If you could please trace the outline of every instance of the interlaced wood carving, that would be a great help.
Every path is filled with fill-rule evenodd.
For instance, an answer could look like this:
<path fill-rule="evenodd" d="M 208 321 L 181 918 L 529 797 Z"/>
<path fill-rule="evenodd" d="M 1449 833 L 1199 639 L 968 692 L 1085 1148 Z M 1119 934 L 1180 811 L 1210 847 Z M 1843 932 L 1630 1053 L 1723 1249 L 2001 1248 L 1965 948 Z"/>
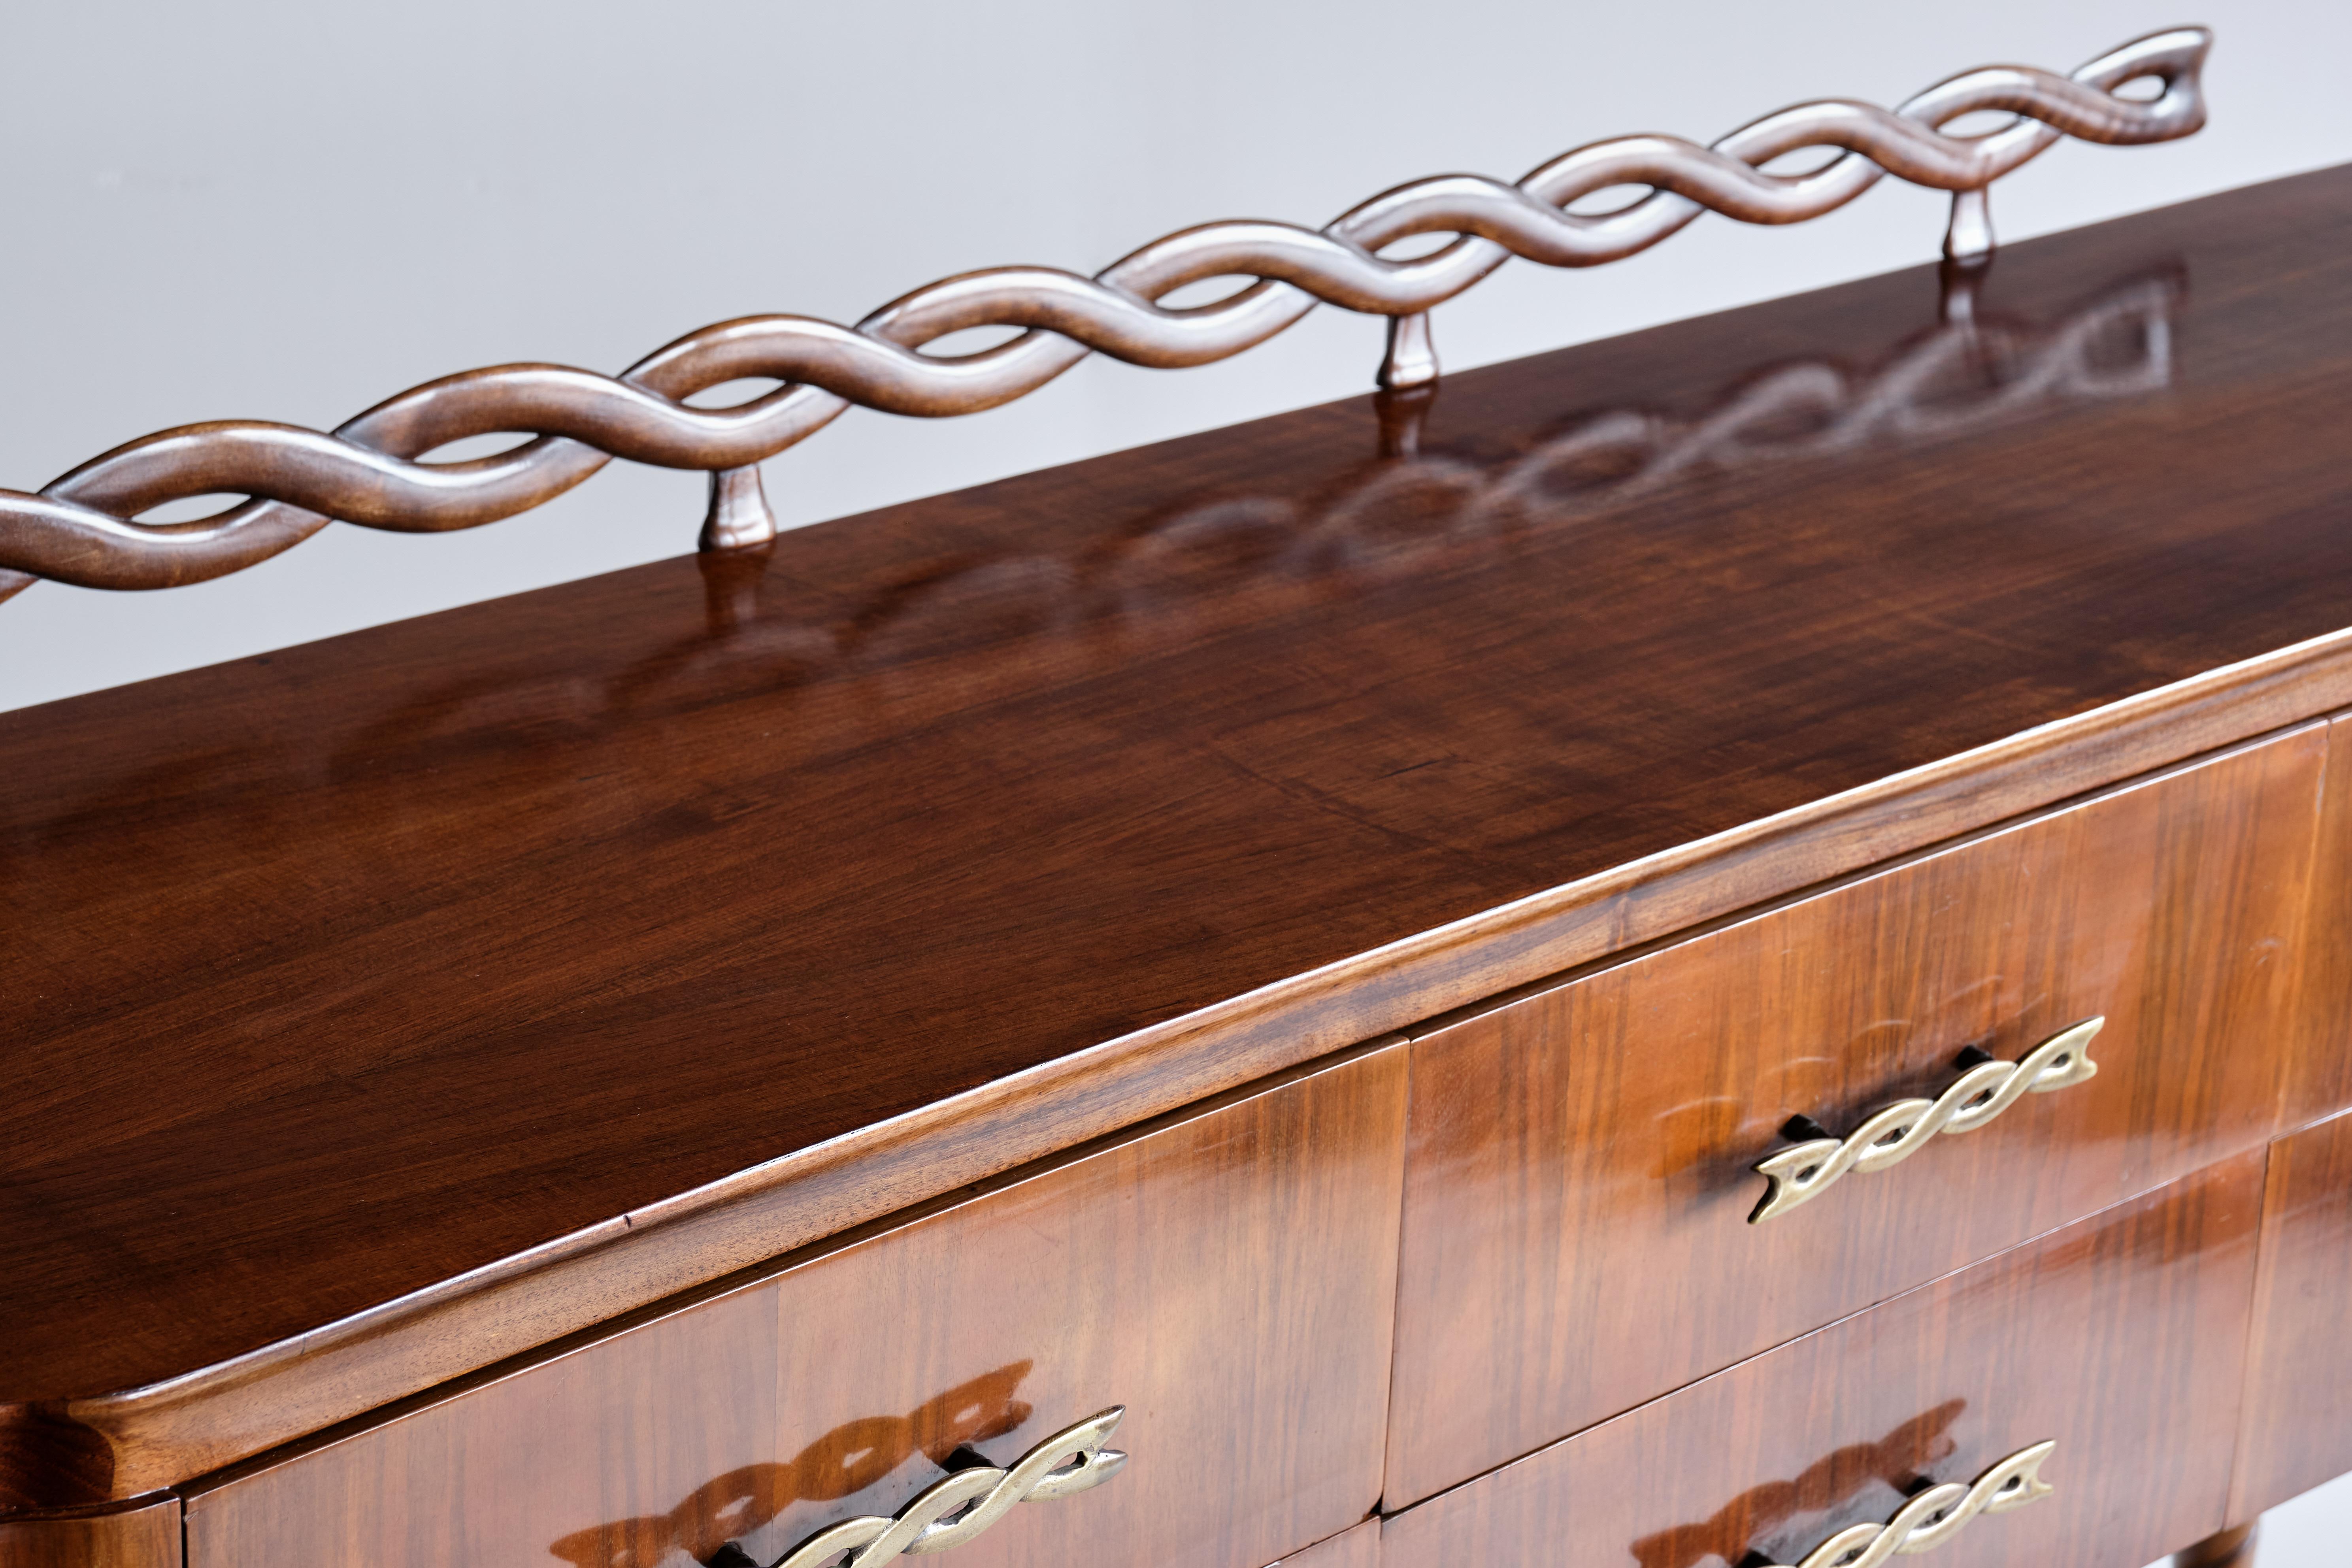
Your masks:
<path fill-rule="evenodd" d="M 1318 229 L 1259 219 L 1210 223 L 1156 239 L 1089 279 L 1051 268 L 1003 267 L 951 277 L 908 293 L 851 327 L 789 314 L 742 318 L 692 331 L 614 376 L 554 364 L 509 364 L 461 373 L 404 391 L 329 432 L 261 421 L 212 421 L 148 435 L 89 461 L 34 493 L 0 490 L 0 599 L 41 578 L 107 589 L 155 589 L 219 577 L 276 555 L 334 521 L 415 533 L 471 528 L 535 508 L 583 482 L 613 458 L 711 473 L 711 500 L 700 540 L 707 550 L 761 543 L 776 531 L 755 465 L 807 437 L 852 405 L 940 417 L 992 408 L 1033 392 L 1094 352 L 1159 369 L 1213 363 L 1267 340 L 1323 302 L 1390 319 L 1389 351 L 1378 380 L 1391 390 L 1429 384 L 1438 374 L 1426 314 L 1516 256 L 1552 267 L 1596 266 L 1645 250 L 1710 210 L 1749 224 L 1799 223 L 1844 205 L 1886 174 L 1955 195 L 1946 253 L 1966 262 L 1990 253 L 1985 187 L 2065 135 L 2101 143 L 2147 143 L 2191 134 L 2205 120 L 2199 76 L 2211 34 L 2195 26 L 2150 35 L 2063 75 L 2024 67 L 1989 67 L 1951 78 L 1890 110 L 1846 99 L 1800 103 L 1704 145 L 1661 134 L 1615 138 L 1560 154 L 1513 184 L 1475 175 L 1443 175 L 1395 187 Z M 166 503 L 208 494 L 248 498 L 215 516 L 179 523 L 138 521 Z M 995 347 L 954 356 L 922 352 L 934 340 L 975 326 L 1020 329 Z M 530 437 L 509 451 L 472 460 L 425 461 L 449 443 L 500 432 Z M 729 408 L 689 407 L 694 394 L 742 378 L 777 380 L 777 388 Z M 1160 304 L 1175 289 L 1216 278 L 1241 283 L 1223 300 L 1191 308 Z M 1579 199 L 1617 187 L 1648 187 L 1637 200 L 1601 215 L 1569 211 Z M 1828 163 L 1800 174 L 1768 174 L 1763 165 L 1805 149 L 1835 149 Z M 1981 136 L 1949 136 L 1940 127 L 1985 110 L 2016 117 Z M 1397 260 L 1380 254 L 1398 242 L 1433 233 L 1454 237 L 1430 254 Z M 2153 80 L 2155 96 L 2122 97 L 2126 85 Z"/>

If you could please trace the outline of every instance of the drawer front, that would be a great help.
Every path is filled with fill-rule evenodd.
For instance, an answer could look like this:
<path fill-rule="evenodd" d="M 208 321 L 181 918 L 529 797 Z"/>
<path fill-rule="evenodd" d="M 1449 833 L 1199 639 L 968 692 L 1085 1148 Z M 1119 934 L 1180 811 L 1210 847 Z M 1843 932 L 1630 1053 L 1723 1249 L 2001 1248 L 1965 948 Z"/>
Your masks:
<path fill-rule="evenodd" d="M 766 1564 L 836 1522 L 896 1514 L 951 1471 L 961 1444 L 1005 1469 L 1040 1441 L 1114 1405 L 1127 1411 L 1107 1446 L 1128 1455 L 1123 1468 L 1093 1489 L 1012 1505 L 952 1551 L 958 1568 L 1038 1562 L 1237 1566 L 1265 1563 L 1360 1522 L 1377 1503 L 1392 1308 L 1404 1092 L 1403 1048 L 1391 1046 L 1219 1105 L 866 1237 L 716 1297 L 193 1493 L 185 1515 L 191 1568 L 333 1563 L 352 1568 L 510 1568 L 514 1563 L 641 1568 L 708 1561 L 731 1542 Z"/>
<path fill-rule="evenodd" d="M 2274 1130 L 2291 1040 L 2326 731 L 2316 724 L 1838 888 L 1434 1032 L 1414 1042 L 1388 1500 L 1404 1505 L 1813 1328 L 2263 1141 Z M 1974 1130 L 1916 1136 L 1900 1164 L 1848 1171 L 1796 1208 L 1750 1223 L 1767 1183 L 1757 1163 L 1791 1146 L 1783 1125 L 1803 1114 L 1843 1139 L 1893 1100 L 1936 1100 L 1959 1082 L 1968 1047 L 2008 1063 L 2095 1016 L 2107 1022 L 2088 1047 L 2097 1075 L 2049 1092 L 2022 1093 Z"/>
<path fill-rule="evenodd" d="M 2289 1088 L 2283 1125 L 2295 1128 L 2352 1105 L 2352 717 L 2338 717 L 2332 723 L 2313 898 L 2314 911 L 2305 959 L 2307 974 L 2302 1053 Z"/>
<path fill-rule="evenodd" d="M 2278 1140 L 2270 1149 L 2260 1268 L 2231 1519 L 2240 1522 L 2352 1468 L 2352 1337 L 2345 1324 L 2352 1305 L 2352 1111 Z"/>
<path fill-rule="evenodd" d="M 1846 1550 L 1875 1535 L 1929 1483 L 1961 1489 L 2015 1457 L 2052 1489 L 2027 1505 L 1976 1512 L 1932 1551 L 1938 1568 L 2115 1568 L 2150 1562 L 2223 1525 L 2261 1203 L 2262 1152 L 2257 1149 L 1755 1358 L 1387 1520 L 1381 1568 L 1475 1568 L 1534 1561 L 1584 1568 L 1717 1568 L 1748 1561 L 1792 1565 L 1846 1531 Z"/>
<path fill-rule="evenodd" d="M 177 1568 L 180 1560 L 181 1512 L 176 1497 L 69 1516 L 0 1516 L 0 1568 Z"/>

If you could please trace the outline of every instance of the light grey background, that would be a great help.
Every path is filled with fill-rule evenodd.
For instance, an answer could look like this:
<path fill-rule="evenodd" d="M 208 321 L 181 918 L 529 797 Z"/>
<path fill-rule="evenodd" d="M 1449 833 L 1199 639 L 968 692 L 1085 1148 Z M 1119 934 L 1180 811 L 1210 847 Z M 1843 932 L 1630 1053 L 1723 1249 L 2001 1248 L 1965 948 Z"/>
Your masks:
<path fill-rule="evenodd" d="M 398 7 L 243 5 L 16 6 L 0 24 L 12 87 L 0 100 L 0 201 L 11 216 L 0 339 L 0 485 L 29 489 L 128 437 L 189 420 L 247 416 L 327 427 L 404 386 L 467 366 L 530 358 L 614 370 L 689 328 L 734 314 L 786 310 L 846 321 L 942 273 L 1020 260 L 1091 270 L 1170 228 L 1229 215 L 1320 222 L 1391 183 L 1452 169 L 1511 176 L 1576 143 L 1639 130 L 1711 137 L 1790 100 L 1834 94 L 1893 102 L 1960 68 L 2010 59 L 2064 69 L 2133 36 L 2191 18 L 2108 0 L 1633 5 L 1201 3 L 1178 9 L 1043 0 L 973 5 L 416 3 Z M 118 595 L 43 584 L 0 606 L 0 709 L 23 705 L 688 551 L 702 507 L 700 476 L 615 467 L 543 511 L 461 535 L 392 536 L 340 525 L 265 566 L 195 588 Z M 1235 362 L 1173 374 L 1092 362 L 1017 405 L 959 421 L 922 422 L 858 412 L 767 465 L 769 493 L 787 523 L 808 521 L 1361 391 L 1378 357 L 1380 323 L 1328 310 Z M 1436 314 L 1440 354 L 1456 369 L 1916 262 L 1935 253 L 1945 198 L 1887 181 L 1837 216 L 1784 230 L 1707 219 L 1629 262 L 1569 274 L 1517 263 Z M 2121 151 L 2063 142 L 1999 188 L 1996 226 L 2018 237 L 2352 157 L 2339 63 L 2352 56 L 2352 5 L 2275 1 L 2221 8 L 2210 129 L 2188 142 Z"/>
<path fill-rule="evenodd" d="M 2352 1474 L 2312 1489 L 2264 1516 L 2255 1555 L 2257 1568 L 2339 1568 L 2352 1559 Z"/>
<path fill-rule="evenodd" d="M 1179 9 L 1068 2 L 803 5 L 710 0 L 660 5 L 420 0 L 401 7 L 240 5 L 15 6 L 0 23 L 11 88 L 0 100 L 0 202 L 10 216 L 0 328 L 0 485 L 26 489 L 141 432 L 206 417 L 253 416 L 327 427 L 406 384 L 476 364 L 531 358 L 614 370 L 690 327 L 736 314 L 784 310 L 846 321 L 940 274 L 1017 260 L 1092 270 L 1157 234 L 1211 217 L 1259 215 L 1318 224 L 1389 184 L 1451 169 L 1510 176 L 1580 142 L 1644 129 L 1709 138 L 1790 100 L 1834 94 L 1891 103 L 1965 66 L 2011 60 L 2064 69 L 2135 35 L 2194 18 L 2216 25 L 2211 127 L 2187 143 L 2123 151 L 2062 143 L 1996 192 L 1996 227 L 2016 238 L 2352 158 L 2342 64 L 2352 58 L 2352 6 L 2336 0 L 2222 5 L 2196 18 L 2111 0 L 1627 4 L 1199 2 Z M 337 527 L 268 565 L 205 586 L 114 595 L 43 584 L 0 607 L 0 709 L 21 706 L 688 551 L 702 508 L 700 477 L 615 467 L 543 511 L 463 535 L 408 537 Z M 1234 363 L 1172 374 L 1093 362 L 1013 407 L 956 422 L 921 423 L 858 412 L 768 465 L 769 492 L 788 524 L 825 518 L 1363 390 L 1378 355 L 1379 323 L 1328 310 Z M 1750 229 L 1711 217 L 1639 258 L 1579 274 L 1516 264 L 1436 315 L 1441 357 L 1457 369 L 1917 262 L 1935 254 L 1944 198 L 1887 182 L 1838 216 L 1788 230 Z M 2352 1531 L 2352 1482 L 2336 1482 L 2273 1515 L 2263 1568 L 2334 1568 Z"/>

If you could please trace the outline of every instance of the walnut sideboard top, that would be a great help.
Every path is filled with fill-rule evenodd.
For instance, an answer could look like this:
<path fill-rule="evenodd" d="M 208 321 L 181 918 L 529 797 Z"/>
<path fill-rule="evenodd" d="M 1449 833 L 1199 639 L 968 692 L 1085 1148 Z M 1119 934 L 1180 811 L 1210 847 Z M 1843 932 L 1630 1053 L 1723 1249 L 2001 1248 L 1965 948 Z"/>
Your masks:
<path fill-rule="evenodd" d="M 2352 703 L 2352 172 L 2331 170 L 2004 248 L 1981 283 L 1950 293 L 1929 267 L 1450 377 L 1434 392 L 1350 400 L 788 533 L 759 550 L 679 559 L 0 717 L 0 1510 L 88 1505 L 163 1489 L 915 1205 L 1324 1056 L 2007 819 Z"/>

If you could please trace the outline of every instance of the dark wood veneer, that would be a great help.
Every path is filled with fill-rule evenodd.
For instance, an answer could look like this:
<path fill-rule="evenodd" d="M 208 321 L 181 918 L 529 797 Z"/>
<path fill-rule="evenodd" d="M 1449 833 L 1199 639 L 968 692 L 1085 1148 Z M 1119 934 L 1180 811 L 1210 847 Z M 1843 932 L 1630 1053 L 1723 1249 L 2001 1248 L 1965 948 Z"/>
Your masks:
<path fill-rule="evenodd" d="M 2244 1521 L 2352 1468 L 2352 1338 L 2347 1338 L 2346 1313 L 2352 1305 L 2352 1110 L 2278 1140 L 2270 1145 L 2259 1277 L 2248 1358 L 2247 1384 L 2230 1518 Z"/>
<path fill-rule="evenodd" d="M 1779 363 L 1885 363 L 1935 319 L 1935 276 L 1925 268 L 1448 379 L 1411 462 L 1378 466 L 1378 413 L 1361 399 L 799 531 L 757 560 L 676 561 L 0 718 L 0 1025 L 13 1090 L 0 1117 L 0 1222 L 16 1242 L 0 1298 L 0 1505 L 64 1503 L 162 1485 L 866 1218 L 1330 1049 L 1958 833 L 2352 701 L 2352 171 L 2336 170 L 2006 249 L 1976 308 L 2046 324 L 2149 278 L 2186 279 L 2166 387 L 2124 397 L 2053 397 L 2005 425 L 1689 471 L 1647 489 L 1561 472 L 1506 515 L 1461 506 L 1465 487 L 1612 406 L 1697 419 Z"/>
<path fill-rule="evenodd" d="M 1843 1321 L 1605 1423 L 1383 1521 L 1384 1568 L 1541 1562 L 1582 1568 L 1718 1568 L 1759 1551 L 1766 1562 L 1789 1563 L 1846 1526 L 1886 1521 L 1921 1479 L 1963 1481 L 2032 1442 L 2057 1440 L 2043 1476 L 2056 1490 L 2036 1506 L 1976 1519 L 1938 1554 L 1969 1568 L 2110 1568 L 2144 1563 L 2220 1529 L 2224 1520 L 2263 1183 L 2259 1148 Z"/>
<path fill-rule="evenodd" d="M 62 1513 L 0 1518 L 0 1568 L 179 1568 L 182 1556 L 182 1508 L 178 1497 L 142 1498 L 128 1505 L 82 1509 Z"/>
<path fill-rule="evenodd" d="M 2333 722 L 2315 860 L 2321 873 L 2313 879 L 2314 911 L 2310 921 L 2311 939 L 2303 951 L 2305 1016 L 2294 1055 L 2282 1125 L 2293 1127 L 2352 1106 L 2352 717 L 2339 717 Z"/>
<path fill-rule="evenodd" d="M 1376 1517 L 1300 1551 L 1292 1552 L 1271 1568 L 1378 1568 L 1380 1521 Z"/>
<path fill-rule="evenodd" d="M 1810 1330 L 2264 1142 L 2275 1131 L 2299 1002 L 2291 955 L 2305 950 L 2315 812 L 2329 726 L 2318 723 L 1736 923 L 1415 1038 L 1386 1504 L 1397 1509 Z M 1850 1174 L 1804 1205 L 1756 1226 L 1757 1160 L 1789 1146 L 1780 1129 L 1792 1114 L 1813 1115 L 1842 1134 L 1892 1100 L 1942 1093 L 1965 1047 L 2014 1060 L 2061 1028 L 2104 1015 L 2092 1080 L 2021 1100 L 1980 1130 L 1934 1139 L 1893 1170 Z"/>
<path fill-rule="evenodd" d="M 764 1563 L 843 1518 L 898 1511 L 969 1442 L 1001 1464 L 1045 1436 L 1116 1403 L 1129 1411 L 1112 1441 L 1131 1461 L 1110 1483 L 1071 1499 L 1019 1508 L 956 1551 L 968 1568 L 1047 1563 L 1265 1563 L 1364 1519 L 1379 1499 L 1404 1099 L 1403 1047 L 1391 1045 L 1187 1117 L 789 1266 L 761 1279 L 189 1492 L 188 1568 L 333 1563 L 343 1568 L 423 1568 L 502 1563 L 632 1568 L 709 1560 L 730 1540 Z"/>

